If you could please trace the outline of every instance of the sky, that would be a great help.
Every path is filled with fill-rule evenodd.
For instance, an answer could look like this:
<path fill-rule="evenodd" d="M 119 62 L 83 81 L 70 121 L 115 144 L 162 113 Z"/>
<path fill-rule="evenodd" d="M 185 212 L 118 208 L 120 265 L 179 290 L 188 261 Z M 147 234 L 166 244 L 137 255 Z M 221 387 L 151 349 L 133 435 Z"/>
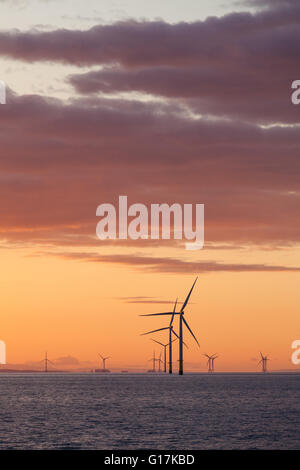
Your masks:
<path fill-rule="evenodd" d="M 186 331 L 185 365 L 187 370 L 204 371 L 207 365 L 203 353 L 219 353 L 216 368 L 221 371 L 256 371 L 260 351 L 270 356 L 270 369 L 297 369 L 291 362 L 291 343 L 299 337 L 299 274 L 300 269 L 299 180 L 300 107 L 291 103 L 291 82 L 299 78 L 300 6 L 296 0 L 242 1 L 112 1 L 0 0 L 0 77 L 7 85 L 7 103 L 0 106 L 0 250 L 2 262 L 0 281 L 1 339 L 7 343 L 7 363 L 21 367 L 38 367 L 46 351 L 58 368 L 90 369 L 99 364 L 98 353 L 110 356 L 110 369 L 146 370 L 154 350 L 159 354 L 160 350 L 143 332 L 166 326 L 165 318 L 139 317 L 145 313 L 159 312 L 171 309 L 176 298 L 184 300 L 196 276 L 198 280 L 185 315 L 200 344 L 200 349 Z M 149 240 L 101 241 L 96 237 L 96 207 L 102 203 L 117 203 L 119 195 L 127 195 L 130 203 L 201 203 L 205 205 L 205 245 L 201 251 L 186 251 L 182 243 L 172 240 L 153 241 Z M 166 334 L 162 331 L 152 338 L 165 342 Z"/>

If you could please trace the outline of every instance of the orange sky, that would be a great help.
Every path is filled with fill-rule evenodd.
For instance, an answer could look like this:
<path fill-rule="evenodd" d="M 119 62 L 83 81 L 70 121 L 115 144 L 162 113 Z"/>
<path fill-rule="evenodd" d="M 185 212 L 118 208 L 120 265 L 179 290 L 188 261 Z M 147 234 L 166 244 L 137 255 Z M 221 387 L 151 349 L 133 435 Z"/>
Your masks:
<path fill-rule="evenodd" d="M 51 359 L 69 356 L 78 358 L 80 362 L 96 361 L 98 352 L 112 357 L 110 368 L 145 368 L 154 349 L 159 354 L 159 347 L 154 347 L 148 337 L 140 337 L 140 333 L 165 326 L 165 317 L 155 318 L 141 318 L 140 314 L 170 310 L 168 304 L 126 303 L 122 297 L 146 296 L 161 300 L 174 299 L 177 295 L 181 301 L 186 296 L 194 277 L 189 275 L 150 273 L 147 268 L 135 269 L 124 266 L 59 259 L 53 256 L 34 256 L 27 250 L 3 250 L 1 276 L 2 294 L 0 304 L 2 321 L 1 336 L 7 343 L 7 362 L 15 364 L 41 360 L 46 349 Z M 216 364 L 219 371 L 240 370 L 255 371 L 260 349 L 272 359 L 269 367 L 273 369 L 297 368 L 290 363 L 292 341 L 297 338 L 299 292 L 298 287 L 299 273 L 277 273 L 200 273 L 189 307 L 186 311 L 186 317 L 200 344 L 200 350 L 187 332 L 184 337 L 189 347 L 185 354 L 186 368 L 192 370 L 205 370 L 205 361 L 201 354 L 218 352 L 220 357 Z M 233 256 L 243 261 L 251 256 L 251 261 L 259 258 L 259 253 L 255 252 L 245 255 L 240 253 Z M 165 343 L 167 336 L 166 331 L 151 336 Z M 204 258 L 208 256 L 205 249 L 196 256 Z"/>

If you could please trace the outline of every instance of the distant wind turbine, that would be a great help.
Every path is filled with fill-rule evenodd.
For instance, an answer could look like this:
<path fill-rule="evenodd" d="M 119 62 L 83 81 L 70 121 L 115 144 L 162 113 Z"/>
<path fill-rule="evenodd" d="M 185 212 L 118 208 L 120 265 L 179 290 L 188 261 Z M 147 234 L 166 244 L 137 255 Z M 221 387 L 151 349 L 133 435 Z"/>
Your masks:
<path fill-rule="evenodd" d="M 199 347 L 200 347 L 197 339 L 188 324 L 184 317 L 185 307 L 186 307 L 194 287 L 197 280 L 196 278 L 179 312 L 176 312 L 176 303 L 173 312 L 167 312 L 150 314 L 142 315 L 140 316 L 149 316 L 168 315 L 172 315 L 170 324 L 171 326 L 175 315 L 179 315 L 179 375 L 183 375 L 183 343 L 184 345 L 183 338 L 183 323 L 191 334 Z M 158 331 L 169 328 L 163 328 L 153 331 Z M 169 358 L 170 362 L 172 358 Z"/>
<path fill-rule="evenodd" d="M 161 362 L 162 364 L 161 356 L 161 352 L 160 355 L 158 359 L 157 358 L 158 365 L 159 363 L 159 368 L 158 372 L 160 373 L 161 371 Z"/>
<path fill-rule="evenodd" d="M 263 356 L 263 355 L 260 351 L 261 359 L 258 363 L 259 364 L 257 365 L 262 364 L 262 372 L 265 373 L 267 372 L 267 361 L 270 359 L 266 356 Z"/>
<path fill-rule="evenodd" d="M 212 358 L 213 360 L 214 355 L 210 356 L 209 355 L 205 353 L 206 354 L 202 354 L 209 360 L 207 360 L 208 372 L 213 372 L 213 363 Z"/>
<path fill-rule="evenodd" d="M 45 358 L 41 361 L 40 362 L 44 363 L 44 372 L 47 373 L 48 371 L 48 363 L 52 364 L 54 367 L 54 363 L 48 359 L 47 354 L 47 350 L 45 353 Z"/>
<path fill-rule="evenodd" d="M 153 366 L 152 370 L 147 371 L 150 372 L 156 372 L 156 362 L 157 360 L 155 354 L 155 350 L 153 353 L 153 357 L 150 359 L 148 360 L 153 362 Z"/>
<path fill-rule="evenodd" d="M 110 359 L 110 357 L 103 357 L 99 352 L 99 356 L 101 357 L 103 364 L 103 370 L 106 370 L 106 360 Z"/>
<path fill-rule="evenodd" d="M 158 341 L 154 339 L 151 340 L 155 342 L 156 342 L 156 343 L 161 345 L 164 349 L 164 371 L 166 374 L 167 364 L 167 359 L 166 355 L 167 356 L 166 352 L 167 348 L 169 345 L 169 343 L 164 344 L 159 341 Z M 176 341 L 177 337 L 176 339 L 172 340 L 172 342 Z"/>
<path fill-rule="evenodd" d="M 174 341 L 172 338 L 172 334 L 176 336 L 176 339 L 179 339 L 179 337 L 173 328 L 173 323 L 177 302 L 177 298 L 174 307 L 173 312 L 170 313 L 172 316 L 168 327 L 161 328 L 154 330 L 141 334 L 141 336 L 146 335 L 160 331 L 167 330 L 169 330 L 169 343 L 166 345 L 169 345 L 169 373 L 172 374 L 172 342 Z M 154 315 L 165 315 L 165 313 L 161 314 L 151 314 Z M 148 316 L 146 315 L 140 315 L 143 316 Z M 163 344 L 161 343 L 160 343 L 158 344 Z"/>

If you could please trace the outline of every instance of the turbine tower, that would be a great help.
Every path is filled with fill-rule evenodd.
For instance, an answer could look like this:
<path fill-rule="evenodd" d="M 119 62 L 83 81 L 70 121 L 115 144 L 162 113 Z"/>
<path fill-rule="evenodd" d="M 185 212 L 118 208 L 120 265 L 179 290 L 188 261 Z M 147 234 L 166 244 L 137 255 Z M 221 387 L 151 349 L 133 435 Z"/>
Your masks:
<path fill-rule="evenodd" d="M 257 365 L 262 364 L 262 372 L 265 373 L 267 372 L 267 361 L 270 359 L 266 356 L 263 356 L 263 355 L 260 351 L 261 359 L 258 363 L 259 364 Z"/>
<path fill-rule="evenodd" d="M 183 325 L 185 325 L 188 330 L 193 337 L 199 347 L 200 347 L 199 343 L 191 329 L 188 324 L 184 316 L 185 311 L 185 307 L 186 307 L 194 287 L 197 280 L 196 278 L 183 304 L 179 312 L 175 311 L 176 307 L 176 303 L 173 312 L 167 312 L 150 314 L 142 315 L 143 316 L 151 316 L 168 315 L 172 315 L 170 325 L 169 327 L 163 328 L 156 330 L 152 331 L 152 332 L 156 331 L 160 331 L 164 329 L 168 329 L 172 324 L 175 315 L 179 315 L 179 375 L 183 375 L 183 343 L 184 345 L 183 338 Z M 170 362 L 172 358 L 169 358 Z"/>

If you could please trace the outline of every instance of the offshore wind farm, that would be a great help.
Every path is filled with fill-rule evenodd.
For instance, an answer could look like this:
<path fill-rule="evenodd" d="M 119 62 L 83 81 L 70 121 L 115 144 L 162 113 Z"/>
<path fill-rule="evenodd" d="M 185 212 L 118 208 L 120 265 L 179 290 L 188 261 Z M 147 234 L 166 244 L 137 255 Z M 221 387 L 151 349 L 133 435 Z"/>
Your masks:
<path fill-rule="evenodd" d="M 178 296 L 174 302 L 173 309 L 168 311 L 155 313 L 140 314 L 141 317 L 151 317 L 153 323 L 159 318 L 167 319 L 167 325 L 141 333 L 140 336 L 148 338 L 149 334 L 152 342 L 159 347 L 158 352 L 153 350 L 152 357 L 147 360 L 153 365 L 150 369 L 144 368 L 134 369 L 128 362 L 126 365 L 126 370 L 122 367 L 110 369 L 107 366 L 107 361 L 111 360 L 111 356 L 105 356 L 100 353 L 98 355 L 100 361 L 101 367 L 76 369 L 61 368 L 59 364 L 52 360 L 50 361 L 47 350 L 43 359 L 37 363 L 37 369 L 25 369 L 11 368 L 4 365 L 0 368 L 0 372 L 41 372 L 64 373 L 68 372 L 78 373 L 89 372 L 102 374 L 131 372 L 135 373 L 170 374 L 177 373 L 181 376 L 185 373 L 197 373 L 201 374 L 210 373 L 216 373 L 215 364 L 216 359 L 220 358 L 220 354 L 216 353 L 210 355 L 201 351 L 200 344 L 195 334 L 192 330 L 187 320 L 185 313 L 187 309 L 191 310 L 191 306 L 190 299 L 197 283 L 198 277 L 196 277 L 193 282 L 191 287 L 183 301 L 179 303 Z M 184 350 L 188 351 L 194 344 L 199 352 L 199 359 L 196 370 L 194 369 L 185 370 L 184 365 Z M 256 364 L 262 367 L 260 372 L 264 374 L 270 371 L 267 365 L 270 358 L 260 352 L 260 359 Z M 201 356 L 206 357 L 206 363 L 201 364 Z M 230 370 L 226 371 L 222 370 L 218 373 L 230 373 Z M 189 338 L 192 339 L 192 345 L 187 344 Z"/>
<path fill-rule="evenodd" d="M 159 346 L 158 350 L 153 350 L 152 356 L 147 360 L 153 365 L 150 369 L 141 367 L 133 367 L 129 362 L 120 367 L 107 368 L 107 361 L 111 360 L 111 356 L 105 356 L 100 353 L 98 355 L 101 367 L 93 367 L 73 368 L 63 367 L 54 360 L 50 360 L 48 356 L 48 351 L 45 352 L 44 359 L 34 363 L 34 368 L 23 367 L 19 368 L 8 365 L 2 365 L 0 368 L 0 373 L 10 372 L 21 373 L 34 373 L 40 372 L 49 373 L 85 373 L 90 372 L 99 374 L 116 373 L 127 373 L 142 374 L 146 372 L 153 374 L 171 374 L 178 373 L 181 377 L 184 373 L 201 374 L 230 374 L 234 371 L 228 370 L 215 371 L 215 361 L 220 358 L 224 358 L 224 353 L 222 356 L 218 353 L 209 354 L 201 351 L 200 344 L 195 333 L 192 330 L 187 320 L 185 313 L 187 309 L 192 310 L 190 300 L 198 279 L 198 275 L 194 280 L 184 300 L 180 302 L 177 297 L 174 303 L 173 308 L 165 312 L 151 313 L 143 313 L 138 316 L 143 317 L 151 317 L 153 324 L 160 318 L 167 320 L 167 325 L 156 328 L 139 334 L 142 337 L 149 337 L 152 342 Z M 198 352 L 198 362 L 186 370 L 184 366 L 184 351 L 189 351 L 195 345 Z M 253 370 L 253 374 L 258 373 L 272 373 L 269 368 L 268 364 L 270 357 L 261 353 L 256 366 L 260 366 L 260 371 Z M 273 372 L 288 372 L 292 370 L 274 369 Z M 201 356 L 205 358 L 205 363 L 201 363 Z M 192 339 L 192 344 L 187 344 L 189 339 Z M 244 371 L 247 375 L 250 371 Z M 254 362 L 258 359 L 254 357 Z"/>
<path fill-rule="evenodd" d="M 175 372 L 182 376 L 186 372 L 195 374 L 216 373 L 215 364 L 216 359 L 221 358 L 219 353 L 208 354 L 200 351 L 200 344 L 196 336 L 192 330 L 185 316 L 185 311 L 189 308 L 191 309 L 190 299 L 199 277 L 195 277 L 191 287 L 183 301 L 179 302 L 177 297 L 173 305 L 173 309 L 165 312 L 140 314 L 141 317 L 151 317 L 152 321 L 156 320 L 161 317 L 167 320 L 167 325 L 159 328 L 155 328 L 140 334 L 142 337 L 150 335 L 151 342 L 159 347 L 158 352 L 153 350 L 152 357 L 147 360 L 153 365 L 150 369 L 133 369 L 130 364 L 126 364 L 126 370 L 123 368 L 114 368 L 111 370 L 107 368 L 107 361 L 111 359 L 111 356 L 105 356 L 100 353 L 98 355 L 100 359 L 101 367 L 90 368 L 78 370 L 64 368 L 63 370 L 52 360 L 48 359 L 48 352 L 46 352 L 44 358 L 40 363 L 44 366 L 39 370 L 30 370 L 27 372 L 54 372 L 58 373 L 73 372 L 91 372 L 103 374 L 110 373 L 133 373 L 172 374 Z M 197 370 L 189 369 L 187 372 L 184 367 L 184 350 L 188 351 L 192 345 L 188 346 L 187 341 L 189 336 L 199 351 L 199 362 Z M 261 373 L 270 372 L 267 366 L 269 357 L 260 353 L 260 359 L 257 364 L 261 366 Z M 201 362 L 201 356 L 205 357 L 206 362 L 200 368 Z M 1 372 L 10 371 L 10 368 L 2 367 Z M 229 375 L 231 370 L 218 372 L 222 374 L 226 371 Z M 12 369 L 15 372 L 22 372 L 22 370 Z M 184 342 L 184 332 L 186 333 Z M 163 337 L 156 335 L 163 335 Z"/>

